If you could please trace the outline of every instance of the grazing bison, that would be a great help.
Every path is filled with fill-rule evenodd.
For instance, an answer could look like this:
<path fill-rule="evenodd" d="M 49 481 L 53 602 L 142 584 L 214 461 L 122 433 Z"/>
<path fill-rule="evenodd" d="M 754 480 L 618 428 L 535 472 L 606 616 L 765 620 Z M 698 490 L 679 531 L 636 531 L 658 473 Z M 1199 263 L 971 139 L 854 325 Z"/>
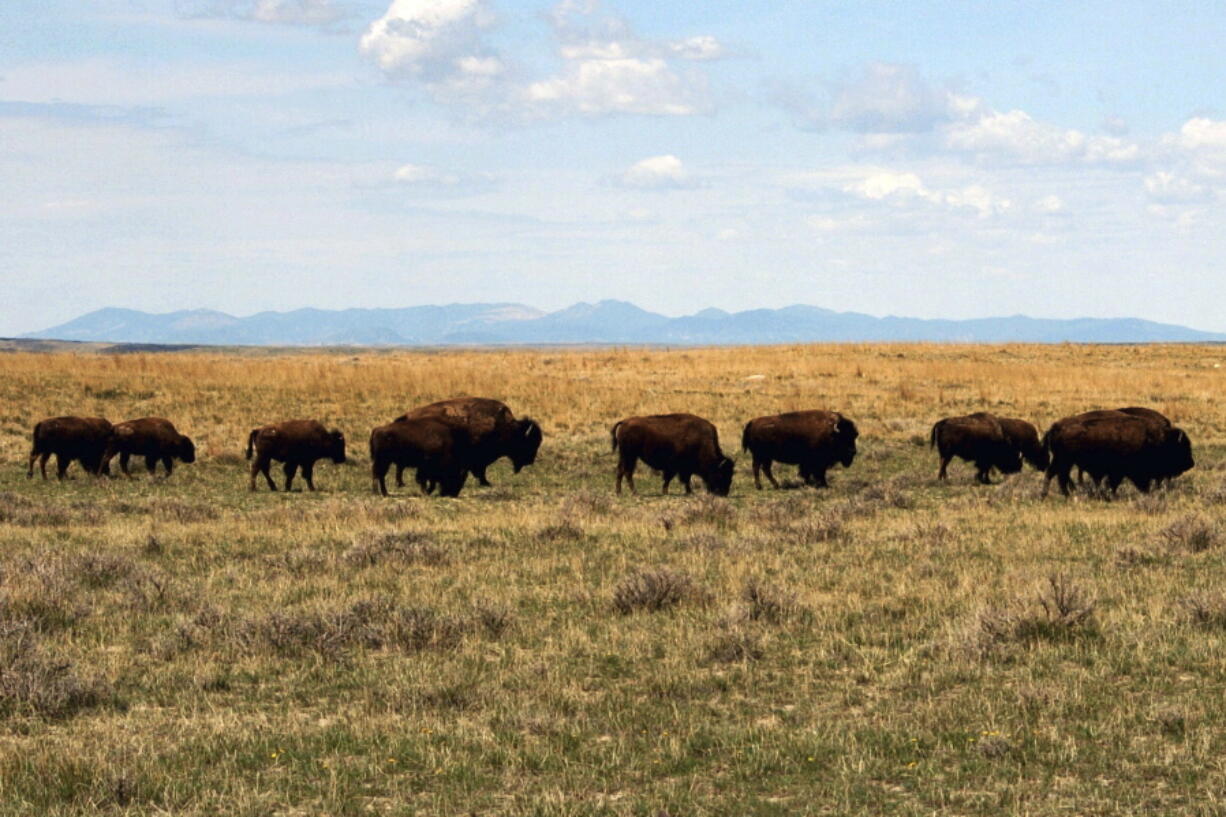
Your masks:
<path fill-rule="evenodd" d="M 125 476 L 132 477 L 129 468 L 130 457 L 143 455 L 149 475 L 154 475 L 159 460 L 163 465 L 168 477 L 172 472 L 174 459 L 189 464 L 195 462 L 195 447 L 190 438 L 179 433 L 171 422 L 163 418 L 147 417 L 116 424 L 104 457 L 104 467 L 108 466 L 111 459 L 118 453 L 121 469 Z"/>
<path fill-rule="evenodd" d="M 855 457 L 858 431 L 853 421 L 836 412 L 820 410 L 792 412 L 756 418 L 743 427 L 742 449 L 751 453 L 755 486 L 761 490 L 760 470 L 775 488 L 780 487 L 772 472 L 772 461 L 798 465 L 801 478 L 817 487 L 827 487 L 826 471 L 837 462 L 849 468 Z"/>
<path fill-rule="evenodd" d="M 461 424 L 439 417 L 416 417 L 400 419 L 372 430 L 370 441 L 371 466 L 374 490 L 387 497 L 386 474 L 393 463 L 399 469 L 416 468 L 416 480 L 424 493 L 430 493 L 436 484 L 442 497 L 458 497 L 467 478 L 469 460 L 468 455 L 469 435 Z"/>
<path fill-rule="evenodd" d="M 465 451 L 465 466 L 482 486 L 490 486 L 485 472 L 489 465 L 504 456 L 510 458 L 514 473 L 534 463 L 543 437 L 542 430 L 537 422 L 529 418 L 516 419 L 511 411 L 504 403 L 492 399 L 473 397 L 462 397 L 437 402 L 413 410 L 397 418 L 393 423 L 421 417 L 439 417 L 461 427 L 468 433 L 468 444 Z M 403 467 L 397 467 L 397 485 L 402 486 Z"/>
<path fill-rule="evenodd" d="M 114 429 L 111 423 L 105 419 L 96 417 L 86 418 L 69 416 L 41 420 L 33 429 L 33 443 L 28 465 L 27 478 L 33 478 L 35 460 L 39 458 L 39 465 L 43 480 L 47 479 L 46 466 L 48 460 L 54 453 L 57 461 L 57 478 L 62 480 L 72 460 L 78 460 L 87 473 L 97 475 L 106 472 L 105 454 Z"/>
<path fill-rule="evenodd" d="M 647 466 L 663 474 L 663 493 L 667 495 L 669 485 L 674 476 L 679 476 L 687 494 L 692 493 L 691 476 L 697 473 L 712 494 L 723 496 L 729 494 L 735 463 L 720 451 L 717 429 L 709 421 L 691 414 L 679 413 L 628 418 L 617 423 L 611 429 L 613 451 L 620 451 L 616 475 L 616 491 L 620 494 L 624 476 L 632 493 L 636 493 L 633 477 L 637 461 L 641 459 Z"/>
<path fill-rule="evenodd" d="M 1113 496 L 1122 480 L 1128 479 L 1143 493 L 1148 492 L 1155 481 L 1176 476 L 1194 467 L 1190 440 L 1182 429 L 1155 422 L 1152 418 L 1121 411 L 1095 411 L 1058 420 L 1044 436 L 1043 443 L 1051 457 L 1043 492 L 1046 497 L 1052 477 L 1057 478 L 1062 494 L 1069 497 L 1070 471 L 1075 465 L 1092 476 L 1096 483 L 1105 478 Z"/>
<path fill-rule="evenodd" d="M 948 463 L 955 457 L 974 463 L 976 470 L 976 480 L 982 484 L 991 484 L 990 471 L 995 467 L 1004 474 L 1012 474 L 1021 471 L 1023 457 L 1039 471 L 1047 466 L 1046 453 L 1039 442 L 1037 430 L 1028 422 L 1011 418 L 1000 418 L 986 412 L 978 412 L 968 415 L 942 419 L 932 427 L 929 444 L 937 449 L 940 459 L 938 479 L 946 480 Z"/>
<path fill-rule="evenodd" d="M 318 460 L 328 458 L 338 465 L 346 462 L 344 434 L 338 430 L 329 430 L 316 420 L 290 420 L 253 429 L 248 436 L 246 457 L 249 461 L 256 454 L 250 470 L 250 490 L 255 492 L 257 474 L 262 473 L 271 491 L 277 491 L 276 485 L 270 475 L 270 466 L 274 460 L 284 462 L 285 491 L 291 491 L 292 482 L 299 468 L 310 490 L 314 492 L 313 469 Z"/>

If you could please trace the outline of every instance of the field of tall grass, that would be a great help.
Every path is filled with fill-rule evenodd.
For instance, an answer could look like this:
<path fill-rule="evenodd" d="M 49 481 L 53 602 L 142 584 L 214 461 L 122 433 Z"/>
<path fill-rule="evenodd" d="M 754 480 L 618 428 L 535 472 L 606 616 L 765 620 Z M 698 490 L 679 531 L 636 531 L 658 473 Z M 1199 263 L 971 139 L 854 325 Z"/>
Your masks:
<path fill-rule="evenodd" d="M 1226 810 L 1226 413 L 1224 347 L 827 345 L 697 350 L 288 351 L 0 354 L 0 814 L 352 815 L 1219 814 Z M 926 436 L 935 419 L 982 409 L 1047 425 L 1068 413 L 1145 404 L 1164 412 L 1191 435 L 1198 466 L 1165 490 L 1142 496 L 1126 485 L 1114 502 L 1088 496 L 1039 500 L 1042 477 L 1030 470 L 992 486 L 974 485 L 971 466 L 956 461 L 942 484 Z M 408 487 L 386 499 L 372 495 L 365 441 L 370 429 L 417 405 L 462 394 L 496 397 L 541 423 L 546 435 L 537 463 L 514 477 L 505 460 L 490 469 L 491 489 L 469 483 L 460 499 L 424 498 Z M 40 418 L 65 414 L 168 417 L 197 443 L 198 460 L 167 479 L 118 479 L 26 480 L 31 428 Z M 738 468 L 730 498 L 659 496 L 659 482 L 641 470 L 638 496 L 614 496 L 609 426 L 627 415 L 686 410 L 712 419 Z M 828 491 L 802 487 L 789 466 L 784 490 L 754 491 L 740 429 L 752 417 L 801 408 L 839 409 L 858 423 L 860 455 L 850 469 L 832 468 Z M 248 492 L 243 447 L 253 426 L 310 416 L 347 433 L 351 462 L 316 468 L 317 493 Z"/>

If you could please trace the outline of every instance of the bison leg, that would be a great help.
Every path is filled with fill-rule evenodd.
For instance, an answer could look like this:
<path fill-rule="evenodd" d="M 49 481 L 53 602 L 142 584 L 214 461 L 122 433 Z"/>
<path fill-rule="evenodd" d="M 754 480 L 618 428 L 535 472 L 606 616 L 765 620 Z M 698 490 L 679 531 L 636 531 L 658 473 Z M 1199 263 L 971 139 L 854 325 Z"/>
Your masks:
<path fill-rule="evenodd" d="M 773 460 L 765 459 L 763 462 L 763 467 L 762 469 L 773 488 L 777 489 L 781 486 L 773 475 Z"/>
<path fill-rule="evenodd" d="M 304 462 L 302 465 L 302 475 L 307 484 L 310 491 L 313 492 L 316 490 L 313 482 L 313 470 L 314 462 Z"/>
<path fill-rule="evenodd" d="M 166 475 L 168 477 L 173 473 L 174 463 L 173 457 L 169 456 L 164 456 L 162 459 L 162 463 L 165 469 Z"/>
<path fill-rule="evenodd" d="M 688 495 L 692 494 L 692 482 L 691 484 L 692 474 L 686 473 L 679 475 L 685 488 L 685 493 Z"/>
<path fill-rule="evenodd" d="M 976 474 L 976 480 L 981 484 L 988 485 L 992 484 L 990 477 L 991 464 L 976 462 L 977 473 Z"/>
<path fill-rule="evenodd" d="M 762 490 L 762 486 L 760 478 L 761 462 L 757 457 L 754 457 L 752 463 L 752 468 L 754 479 L 756 490 Z"/>
<path fill-rule="evenodd" d="M 827 481 L 825 468 L 815 467 L 809 471 L 815 488 L 825 488 L 829 487 Z"/>
<path fill-rule="evenodd" d="M 395 483 L 397 487 L 404 487 L 404 481 L 403 476 L 406 466 L 397 462 L 396 466 Z"/>
<path fill-rule="evenodd" d="M 668 495 L 670 484 L 675 475 L 675 472 L 665 471 L 661 473 L 663 478 L 662 491 L 662 495 Z"/>
<path fill-rule="evenodd" d="M 619 459 L 616 475 L 616 493 L 621 494 L 622 481 L 624 477 L 629 487 L 631 494 L 637 494 L 633 479 L 635 468 L 637 463 L 637 459 L 632 457 L 628 457 L 623 454 Z"/>
<path fill-rule="evenodd" d="M 478 481 L 481 486 L 490 488 L 491 484 L 486 477 L 486 471 L 487 465 L 482 465 L 480 466 L 475 466 L 470 469 L 472 474 Z"/>
<path fill-rule="evenodd" d="M 947 468 L 952 459 L 952 455 L 947 455 L 943 453 L 940 456 L 940 464 L 937 479 L 943 481 L 947 481 Z"/>
<path fill-rule="evenodd" d="M 57 452 L 56 457 L 56 461 L 57 479 L 63 480 L 72 459 L 63 454 Z"/>
<path fill-rule="evenodd" d="M 291 489 L 292 483 L 298 469 L 298 464 L 293 462 L 286 462 L 283 466 L 283 472 L 285 476 L 285 491 L 290 491 Z"/>
<path fill-rule="evenodd" d="M 34 471 L 34 462 L 40 455 L 36 448 L 30 452 L 29 458 L 27 476 L 28 479 L 33 477 Z M 44 467 L 44 479 L 45 477 L 45 465 Z M 44 465 L 46 455 L 44 455 Z"/>
<path fill-rule="evenodd" d="M 50 458 L 51 454 L 47 452 L 41 455 L 39 464 L 41 475 L 44 481 L 48 479 L 46 469 L 47 463 Z"/>
<path fill-rule="evenodd" d="M 258 468 L 262 473 L 267 483 L 270 490 L 275 492 L 277 488 L 274 481 L 271 476 L 270 471 L 272 462 L 271 457 L 262 456 L 257 460 Z M 254 490 L 255 475 L 253 471 L 252 482 L 252 489 Z"/>
<path fill-rule="evenodd" d="M 436 487 L 436 481 L 429 476 L 424 468 L 419 467 L 416 472 L 415 478 L 420 490 L 423 495 L 430 495 Z"/>
<path fill-rule="evenodd" d="M 130 466 L 130 453 L 125 451 L 120 453 L 119 458 L 120 469 L 123 474 L 130 479 L 134 478 L 130 471 L 129 464 Z"/>
<path fill-rule="evenodd" d="M 382 461 L 377 458 L 372 460 L 372 491 L 383 496 L 388 496 L 385 479 L 391 463 Z"/>

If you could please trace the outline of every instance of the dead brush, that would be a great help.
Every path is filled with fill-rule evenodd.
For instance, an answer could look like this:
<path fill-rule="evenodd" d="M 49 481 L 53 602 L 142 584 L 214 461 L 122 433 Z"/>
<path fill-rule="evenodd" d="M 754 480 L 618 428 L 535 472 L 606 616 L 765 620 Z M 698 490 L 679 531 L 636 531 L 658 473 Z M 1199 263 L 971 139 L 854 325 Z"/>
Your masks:
<path fill-rule="evenodd" d="M 742 599 L 747 603 L 746 618 L 752 621 L 779 624 L 797 614 L 801 609 L 797 603 L 794 595 L 783 591 L 779 588 L 752 577 L 746 583 L 742 593 Z"/>
<path fill-rule="evenodd" d="M 732 628 L 716 636 L 709 644 L 706 650 L 705 663 L 740 663 L 759 660 L 764 656 L 764 650 L 759 635 L 742 628 Z"/>
<path fill-rule="evenodd" d="M 188 503 L 171 499 L 157 499 L 149 503 L 149 513 L 154 519 L 184 523 L 206 522 L 218 519 L 220 515 L 218 509 L 210 505 Z"/>
<path fill-rule="evenodd" d="M 611 511 L 613 506 L 612 499 L 607 493 L 599 493 L 585 489 L 579 491 L 567 498 L 562 507 L 562 515 L 566 518 L 577 516 L 607 516 Z"/>
<path fill-rule="evenodd" d="M 1181 606 L 1188 622 L 1193 625 L 1207 630 L 1219 630 L 1226 629 L 1226 595 L 1216 594 L 1190 597 L 1183 600 Z"/>
<path fill-rule="evenodd" d="M 70 568 L 71 572 L 82 585 L 91 589 L 101 589 L 111 587 L 121 580 L 128 578 L 136 571 L 136 564 L 128 557 L 109 554 L 91 554 L 78 557 Z"/>
<path fill-rule="evenodd" d="M 735 523 L 736 510 L 729 501 L 725 498 L 703 493 L 692 499 L 678 514 L 677 521 L 682 524 L 708 524 L 718 527 L 728 527 Z"/>
<path fill-rule="evenodd" d="M 31 714 L 51 718 L 66 718 L 82 710 L 117 702 L 109 685 L 99 679 L 83 679 L 74 672 L 72 664 L 46 654 L 38 643 L 38 632 L 27 624 L 0 621 L 0 718 Z"/>
<path fill-rule="evenodd" d="M 431 535 L 421 531 L 398 531 L 379 534 L 372 539 L 357 542 L 342 554 L 342 560 L 357 567 L 372 567 L 382 562 L 392 561 L 401 564 L 420 564 L 430 566 L 440 566 L 450 563 L 450 554 L 446 549 L 433 544 Z"/>
<path fill-rule="evenodd" d="M 1168 551 L 1175 552 L 1200 553 L 1217 547 L 1221 540 L 1221 527 L 1217 522 L 1198 514 L 1192 514 L 1179 519 L 1160 531 L 1159 538 Z"/>
<path fill-rule="evenodd" d="M 565 516 L 550 524 L 544 526 L 536 531 L 534 538 L 541 543 L 548 544 L 582 541 L 586 537 L 586 532 L 581 524 L 571 517 Z"/>
<path fill-rule="evenodd" d="M 0 575 L 0 624 L 27 624 L 37 632 L 46 633 L 71 627 L 90 614 L 90 607 L 77 596 L 80 587 L 60 561 L 41 558 L 27 560 L 17 568 L 4 570 Z"/>
<path fill-rule="evenodd" d="M 655 612 L 671 609 L 684 602 L 706 600 L 709 596 L 696 585 L 688 574 L 664 568 L 652 570 L 638 570 L 626 577 L 614 590 L 613 605 L 618 612 L 625 615 L 638 611 Z"/>
<path fill-rule="evenodd" d="M 1093 618 L 1096 602 L 1081 588 L 1064 575 L 1054 574 L 1049 576 L 1045 588 L 1037 594 L 1038 609 L 1018 605 L 1012 608 L 991 608 L 981 613 L 978 620 L 978 646 L 982 654 L 988 654 L 1001 645 L 1012 643 L 1026 643 L 1045 640 L 1052 641 L 1063 641 L 1095 633 Z"/>

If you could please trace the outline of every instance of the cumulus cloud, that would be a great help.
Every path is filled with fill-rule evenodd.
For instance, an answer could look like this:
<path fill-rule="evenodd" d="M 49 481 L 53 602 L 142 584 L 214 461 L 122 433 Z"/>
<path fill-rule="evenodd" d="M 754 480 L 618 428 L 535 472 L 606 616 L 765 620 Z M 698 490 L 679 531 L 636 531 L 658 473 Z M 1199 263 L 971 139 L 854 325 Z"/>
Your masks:
<path fill-rule="evenodd" d="M 676 41 L 656 41 L 638 38 L 623 19 L 603 13 L 597 1 L 562 0 L 549 14 L 561 66 L 550 75 L 526 80 L 487 42 L 495 20 L 487 0 L 393 0 L 384 15 L 371 24 L 360 43 L 360 51 L 396 80 L 419 82 L 437 101 L 466 103 L 490 113 L 528 118 L 622 114 L 686 116 L 711 110 L 706 77 L 695 69 L 681 70 L 676 63 L 710 60 L 724 56 L 723 45 L 714 37 L 702 35 Z"/>
<path fill-rule="evenodd" d="M 460 196 L 471 195 L 486 192 L 494 187 L 495 181 L 488 175 L 459 172 L 430 165 L 409 163 L 401 165 L 392 174 L 392 181 L 399 187 L 407 190 L 434 195 Z"/>
<path fill-rule="evenodd" d="M 662 58 L 592 58 L 570 60 L 560 75 L 530 84 L 525 90 L 524 99 L 536 112 L 561 114 L 574 113 L 591 116 L 617 113 L 678 116 L 698 114 L 709 109 L 705 79 L 693 75 L 685 76 L 678 73 Z"/>
<path fill-rule="evenodd" d="M 481 32 L 492 24 L 493 16 L 482 0 L 393 0 L 385 14 L 371 24 L 361 39 L 359 47 L 362 54 L 372 59 L 386 72 L 392 75 L 413 77 L 432 84 L 488 80 L 502 72 L 502 62 L 482 41 Z"/>
<path fill-rule="evenodd" d="M 898 206 L 905 206 L 924 203 L 954 210 L 970 210 L 983 219 L 1003 213 L 1011 208 L 1012 204 L 1009 200 L 995 195 L 981 185 L 974 184 L 958 188 L 940 190 L 928 188 L 916 173 L 908 172 L 896 172 L 888 170 L 875 170 L 844 186 L 843 191 L 868 200 L 885 202 Z"/>
<path fill-rule="evenodd" d="M 952 124 L 945 129 L 943 139 L 945 146 L 953 151 L 969 153 L 985 159 L 997 159 L 1020 164 L 1064 164 L 1081 162 L 1095 164 L 1126 164 L 1136 162 L 1140 157 L 1139 145 L 1111 136 L 1090 136 L 1074 129 L 1065 129 L 1035 120 L 1024 111 L 1016 109 L 1008 112 L 988 111 L 976 117 Z"/>
<path fill-rule="evenodd" d="M 620 186 L 641 189 L 683 189 L 696 187 L 696 181 L 678 157 L 670 154 L 646 158 L 636 163 L 616 178 L 616 183 Z"/>

